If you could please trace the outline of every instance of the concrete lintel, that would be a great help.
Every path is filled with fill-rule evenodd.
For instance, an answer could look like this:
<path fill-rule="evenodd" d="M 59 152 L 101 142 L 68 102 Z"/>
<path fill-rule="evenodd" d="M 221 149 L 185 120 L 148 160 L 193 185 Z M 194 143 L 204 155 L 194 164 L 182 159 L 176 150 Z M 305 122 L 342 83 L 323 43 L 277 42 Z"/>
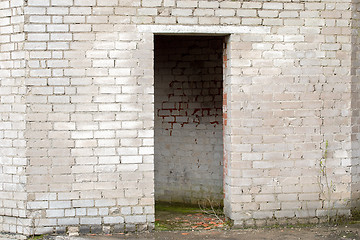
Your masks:
<path fill-rule="evenodd" d="M 270 33 L 270 27 L 258 26 L 199 26 L 177 25 L 139 25 L 137 27 L 139 32 L 151 32 L 155 34 L 196 34 L 219 35 L 238 34 L 249 33 L 266 34 Z"/>

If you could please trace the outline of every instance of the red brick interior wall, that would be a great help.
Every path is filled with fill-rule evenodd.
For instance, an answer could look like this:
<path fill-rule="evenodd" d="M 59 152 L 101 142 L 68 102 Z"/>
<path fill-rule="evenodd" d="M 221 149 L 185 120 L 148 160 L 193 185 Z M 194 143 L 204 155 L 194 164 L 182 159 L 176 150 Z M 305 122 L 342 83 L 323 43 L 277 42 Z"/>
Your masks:
<path fill-rule="evenodd" d="M 222 180 L 223 170 L 222 161 L 223 157 L 222 128 L 222 115 L 223 69 L 222 58 L 223 38 L 217 37 L 171 36 L 155 36 L 155 185 L 156 200 L 162 201 L 196 203 L 207 198 L 220 202 L 223 198 L 222 191 Z"/>

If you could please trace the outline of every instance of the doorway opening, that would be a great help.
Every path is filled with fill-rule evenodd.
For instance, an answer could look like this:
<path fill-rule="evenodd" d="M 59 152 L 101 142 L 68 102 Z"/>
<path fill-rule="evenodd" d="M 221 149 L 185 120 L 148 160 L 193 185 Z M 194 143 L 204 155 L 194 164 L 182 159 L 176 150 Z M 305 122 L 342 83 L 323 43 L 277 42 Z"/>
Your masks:
<path fill-rule="evenodd" d="M 154 112 L 155 122 L 155 199 L 157 203 L 187 204 L 194 205 L 210 203 L 219 206 L 223 206 L 223 109 L 223 57 L 225 36 L 195 36 L 173 35 L 154 35 L 154 56 L 155 108 Z"/>

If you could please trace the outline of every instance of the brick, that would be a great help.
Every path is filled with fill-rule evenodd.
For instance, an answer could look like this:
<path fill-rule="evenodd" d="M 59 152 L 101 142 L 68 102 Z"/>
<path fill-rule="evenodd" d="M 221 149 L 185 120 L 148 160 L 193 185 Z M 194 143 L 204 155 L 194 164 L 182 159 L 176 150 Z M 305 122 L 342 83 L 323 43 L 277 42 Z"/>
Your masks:
<path fill-rule="evenodd" d="M 104 217 L 104 223 L 107 224 L 117 224 L 122 223 L 124 222 L 124 218 L 120 216 L 115 216 L 117 217 Z"/>
<path fill-rule="evenodd" d="M 107 199 L 105 200 L 96 200 L 95 202 L 95 206 L 98 207 L 110 206 L 114 206 L 115 204 L 115 200 Z"/>
<path fill-rule="evenodd" d="M 264 3 L 263 4 L 263 9 L 283 9 L 283 3 L 266 2 Z"/>
<path fill-rule="evenodd" d="M 49 6 L 50 4 L 50 0 L 41 1 L 41 2 L 35 0 L 31 0 L 29 1 L 28 2 L 28 6 Z"/>
<path fill-rule="evenodd" d="M 64 217 L 64 210 L 47 210 L 46 212 L 46 216 L 50 218 L 59 217 Z"/>
<path fill-rule="evenodd" d="M 56 208 L 54 209 L 59 208 L 61 209 L 66 208 L 70 208 L 71 206 L 71 202 L 69 201 L 51 201 L 50 200 L 49 205 L 50 210 L 52 208 Z"/>

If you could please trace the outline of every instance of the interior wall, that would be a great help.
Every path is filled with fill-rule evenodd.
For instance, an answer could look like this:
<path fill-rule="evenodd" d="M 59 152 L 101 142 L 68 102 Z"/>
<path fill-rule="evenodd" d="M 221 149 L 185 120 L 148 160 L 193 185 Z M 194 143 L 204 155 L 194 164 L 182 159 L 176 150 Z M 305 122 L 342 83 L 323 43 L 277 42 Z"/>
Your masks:
<path fill-rule="evenodd" d="M 205 199 L 210 199 L 217 202 L 221 202 L 223 198 L 223 170 L 222 161 L 223 157 L 222 110 L 223 74 L 222 55 L 223 37 L 165 36 L 155 36 L 155 198 L 158 201 L 196 203 Z"/>

